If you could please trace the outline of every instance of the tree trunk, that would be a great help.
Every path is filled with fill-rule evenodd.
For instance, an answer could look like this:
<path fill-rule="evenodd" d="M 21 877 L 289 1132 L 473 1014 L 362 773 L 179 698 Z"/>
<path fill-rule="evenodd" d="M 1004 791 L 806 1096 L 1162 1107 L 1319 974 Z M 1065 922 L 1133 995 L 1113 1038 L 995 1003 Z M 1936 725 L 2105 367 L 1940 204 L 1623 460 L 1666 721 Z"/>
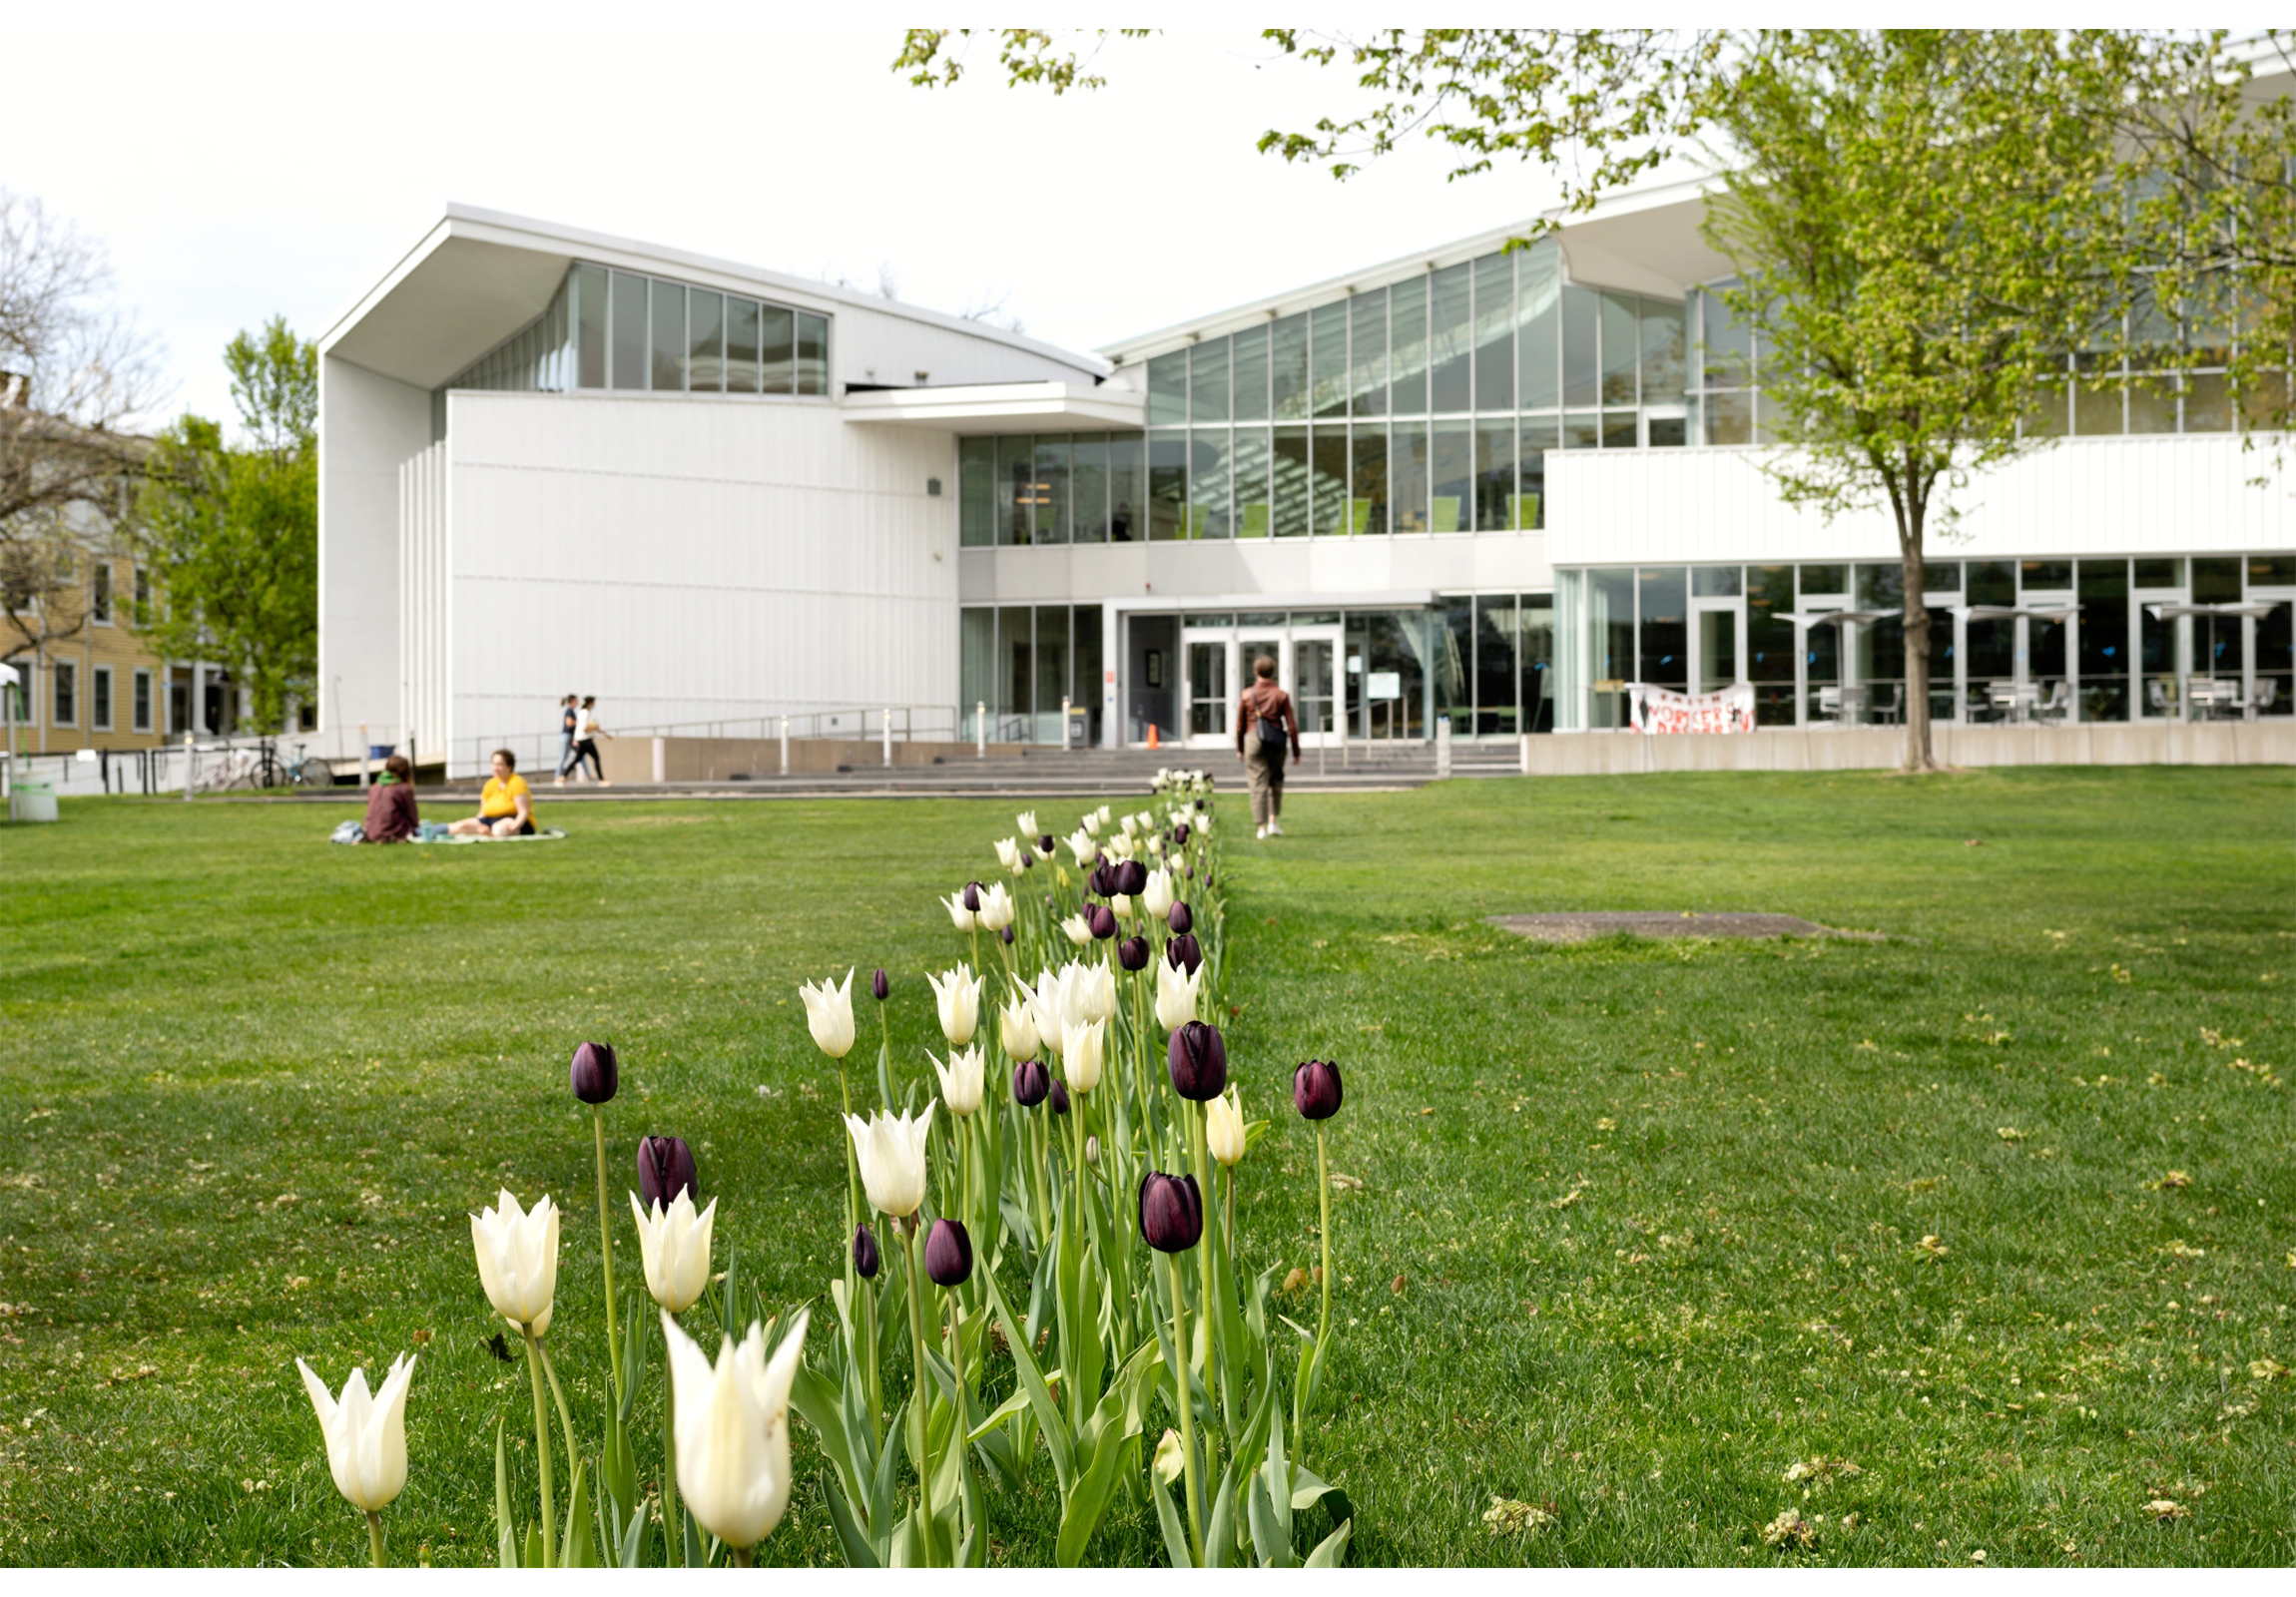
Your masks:
<path fill-rule="evenodd" d="M 1906 675 L 1903 720 L 1905 736 L 1901 770 L 1909 774 L 1937 771 L 1932 749 L 1930 697 L 1930 630 L 1924 583 L 1926 486 L 1910 471 L 1897 513 L 1902 565 L 1904 642 Z"/>

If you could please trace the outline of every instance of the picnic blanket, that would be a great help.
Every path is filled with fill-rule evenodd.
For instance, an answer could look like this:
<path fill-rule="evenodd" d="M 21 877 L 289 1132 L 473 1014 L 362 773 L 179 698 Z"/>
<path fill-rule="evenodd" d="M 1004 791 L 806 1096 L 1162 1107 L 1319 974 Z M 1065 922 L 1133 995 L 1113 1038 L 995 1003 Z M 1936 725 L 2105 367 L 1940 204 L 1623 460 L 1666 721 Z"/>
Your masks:
<path fill-rule="evenodd" d="M 442 826 L 426 823 L 423 832 L 404 840 L 413 844 L 454 845 L 506 842 L 531 842 L 564 839 L 568 834 L 564 829 L 556 826 L 540 829 L 533 833 L 505 838 L 446 834 Z M 352 819 L 338 823 L 330 837 L 331 842 L 356 845 L 364 841 L 362 822 Z"/>

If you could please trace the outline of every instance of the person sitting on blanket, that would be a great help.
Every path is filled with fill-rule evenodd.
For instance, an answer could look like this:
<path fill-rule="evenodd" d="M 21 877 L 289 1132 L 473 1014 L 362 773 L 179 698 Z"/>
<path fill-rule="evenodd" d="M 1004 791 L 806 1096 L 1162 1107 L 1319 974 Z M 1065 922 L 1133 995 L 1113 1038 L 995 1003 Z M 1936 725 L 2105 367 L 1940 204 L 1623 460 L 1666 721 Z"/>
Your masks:
<path fill-rule="evenodd" d="M 385 761 L 383 780 L 370 789 L 363 828 L 364 840 L 369 843 L 389 843 L 405 841 L 417 833 L 420 823 L 409 762 L 404 756 L 392 755 Z"/>
<path fill-rule="evenodd" d="M 530 789 L 524 779 L 515 774 L 515 756 L 507 749 L 497 750 L 492 757 L 493 777 L 483 786 L 479 815 L 454 822 L 448 829 L 451 835 L 503 838 L 535 834 Z"/>

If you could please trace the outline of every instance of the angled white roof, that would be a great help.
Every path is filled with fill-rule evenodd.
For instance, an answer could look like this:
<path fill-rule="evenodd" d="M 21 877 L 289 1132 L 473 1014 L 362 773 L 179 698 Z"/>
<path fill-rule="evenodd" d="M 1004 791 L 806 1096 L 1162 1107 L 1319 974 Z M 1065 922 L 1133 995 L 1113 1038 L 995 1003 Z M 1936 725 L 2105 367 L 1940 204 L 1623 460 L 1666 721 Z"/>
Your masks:
<path fill-rule="evenodd" d="M 1070 375 L 1089 383 L 1106 373 L 1106 362 L 974 320 L 717 258 L 459 204 L 448 204 L 439 222 L 330 320 L 318 338 L 320 351 L 416 386 L 435 388 L 544 311 L 573 260 L 579 260 L 867 321 L 882 331 L 888 322 L 908 324 L 936 349 L 947 349 L 951 335 L 971 346 L 971 356 L 958 362 L 978 377 L 1013 378 Z M 861 380 L 865 374 L 841 356 L 841 380 Z M 914 371 L 887 368 L 887 380 L 909 381 Z M 879 334 L 865 341 L 871 349 L 892 341 Z"/>

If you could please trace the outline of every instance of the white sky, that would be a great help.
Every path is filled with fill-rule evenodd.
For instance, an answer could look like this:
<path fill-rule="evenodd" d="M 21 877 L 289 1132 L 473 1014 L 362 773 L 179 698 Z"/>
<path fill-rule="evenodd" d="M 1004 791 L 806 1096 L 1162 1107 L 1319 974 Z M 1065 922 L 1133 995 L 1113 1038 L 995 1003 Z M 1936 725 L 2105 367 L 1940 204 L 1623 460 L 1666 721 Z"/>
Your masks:
<path fill-rule="evenodd" d="M 971 47 L 968 79 L 954 91 L 916 90 L 887 70 L 902 37 L 894 21 L 813 33 L 771 28 L 760 5 L 415 4 L 359 9 L 360 28 L 314 26 L 324 8 L 220 4 L 191 11 L 134 1 L 93 11 L 101 26 L 12 25 L 0 186 L 38 199 L 109 245 L 121 303 L 164 340 L 174 409 L 229 417 L 222 344 L 277 312 L 310 336 L 457 200 L 810 275 L 842 270 L 862 286 L 891 266 L 902 299 L 952 311 L 1002 294 L 1031 334 L 1079 350 L 1518 220 L 1553 202 L 1555 184 L 1540 170 L 1517 167 L 1446 185 L 1443 152 L 1424 142 L 1345 184 L 1254 150 L 1268 127 L 1302 128 L 1354 102 L 1347 74 L 1279 59 L 1251 33 L 1179 32 L 1109 45 L 1100 59 L 1109 87 L 1056 100 L 1040 89 L 1004 89 L 985 41 Z"/>

